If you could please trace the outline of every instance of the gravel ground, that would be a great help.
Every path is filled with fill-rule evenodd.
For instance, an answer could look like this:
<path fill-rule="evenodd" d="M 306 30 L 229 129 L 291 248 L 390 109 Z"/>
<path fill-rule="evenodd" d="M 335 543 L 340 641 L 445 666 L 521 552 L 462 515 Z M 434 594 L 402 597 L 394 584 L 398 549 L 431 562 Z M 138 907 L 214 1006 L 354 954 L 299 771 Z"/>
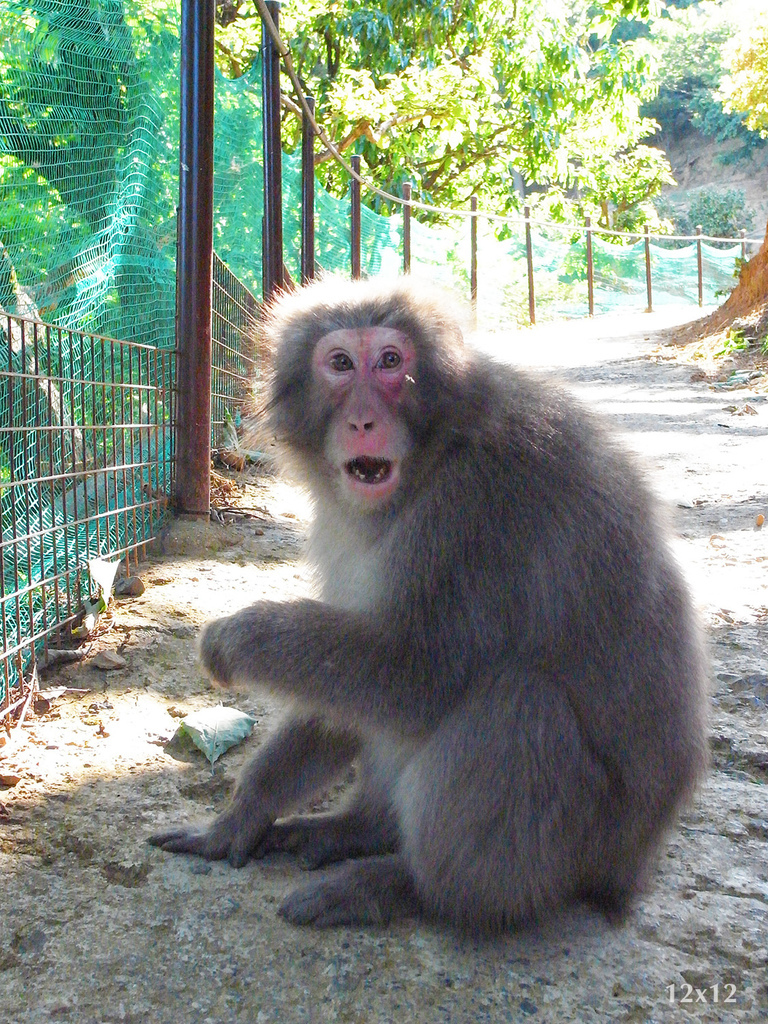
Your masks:
<path fill-rule="evenodd" d="M 230 523 L 175 522 L 140 568 L 144 595 L 119 600 L 81 662 L 48 670 L 43 685 L 70 688 L 29 720 L 0 751 L 0 777 L 11 784 L 0 789 L 0 869 L 3 873 L 0 921 L 0 1019 L 9 1023 L 156 1024 L 254 1022 L 469 1022 L 760 1021 L 768 1020 L 768 531 L 757 526 L 757 515 L 768 514 L 768 400 L 755 389 L 718 390 L 659 348 L 662 328 L 691 314 L 677 312 L 566 323 L 476 340 L 497 355 L 564 378 L 584 401 L 602 411 L 645 463 L 677 535 L 675 543 L 708 632 L 712 659 L 712 774 L 664 848 L 653 887 L 624 926 L 615 929 L 587 910 L 575 910 L 540 929 L 481 944 L 411 920 L 383 929 L 297 930 L 276 917 L 276 905 L 300 873 L 289 857 L 273 857 L 235 872 L 226 865 L 165 854 L 146 845 L 146 836 L 162 822 L 202 817 L 220 808 L 250 745 L 259 742 L 281 709 L 257 692 L 217 692 L 202 678 L 193 651 L 200 623 L 262 597 L 284 599 L 310 592 L 311 580 L 300 559 L 308 509 L 301 493 L 272 477 L 248 477 L 238 500 L 253 512 Z M 171 739 L 181 714 L 217 704 L 222 698 L 257 718 L 254 737 L 210 766 L 191 745 Z M 107 671 L 95 667 L 101 651 L 120 654 L 126 665 Z"/>

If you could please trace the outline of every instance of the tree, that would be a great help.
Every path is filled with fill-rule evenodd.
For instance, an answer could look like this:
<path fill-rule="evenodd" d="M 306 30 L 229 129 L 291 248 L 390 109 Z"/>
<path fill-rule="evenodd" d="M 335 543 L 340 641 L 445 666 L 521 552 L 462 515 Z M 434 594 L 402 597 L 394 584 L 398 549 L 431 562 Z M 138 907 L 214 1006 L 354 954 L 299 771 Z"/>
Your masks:
<path fill-rule="evenodd" d="M 660 121 L 666 134 L 679 137 L 690 127 L 720 141 L 736 137 L 747 147 L 761 143 L 759 137 L 744 126 L 742 115 L 723 109 L 720 84 L 727 67 L 729 42 L 738 30 L 741 7 L 740 2 L 705 0 L 694 5 L 678 3 L 679 9 L 669 8 L 653 25 L 653 44 L 659 93 L 645 107 L 646 113 Z"/>
<path fill-rule="evenodd" d="M 748 128 L 759 132 L 764 137 L 768 137 L 768 4 L 763 0 L 737 0 L 733 7 L 740 20 L 740 29 L 724 55 L 729 69 L 722 82 L 722 95 L 726 111 L 739 112 Z M 747 263 L 741 267 L 738 284 L 726 301 L 707 321 L 708 332 L 720 331 L 736 320 L 768 305 L 768 228 L 765 239 L 758 253 Z"/>
<path fill-rule="evenodd" d="M 320 118 L 339 149 L 361 153 L 369 177 L 386 190 L 397 191 L 405 180 L 412 181 L 424 201 L 445 206 L 465 205 L 472 194 L 498 213 L 519 209 L 522 183 L 532 204 L 544 204 L 562 215 L 569 200 L 609 221 L 619 205 L 626 221 L 658 192 L 668 173 L 662 157 L 637 144 L 656 129 L 655 123 L 640 116 L 639 107 L 652 89 L 647 41 L 615 39 L 615 29 L 625 15 L 647 14 L 647 3 L 622 2 L 595 4 L 585 0 L 514 0 L 391 0 L 363 5 L 355 0 L 285 0 L 280 26 L 303 82 L 315 97 Z M 244 6 L 219 35 L 219 53 L 232 70 L 246 64 L 258 39 L 251 9 Z M 325 150 L 315 157 L 322 179 L 330 190 L 341 195 L 348 183 Z M 294 117 L 286 121 L 286 139 L 295 141 L 299 127 Z M 286 100 L 295 109 L 295 95 Z"/>
<path fill-rule="evenodd" d="M 747 127 L 758 132 L 764 137 L 768 137 L 768 5 L 760 0 L 743 0 L 739 10 L 741 21 L 741 30 L 732 41 L 727 53 L 729 68 L 721 83 L 721 92 L 726 110 L 741 115 Z"/>

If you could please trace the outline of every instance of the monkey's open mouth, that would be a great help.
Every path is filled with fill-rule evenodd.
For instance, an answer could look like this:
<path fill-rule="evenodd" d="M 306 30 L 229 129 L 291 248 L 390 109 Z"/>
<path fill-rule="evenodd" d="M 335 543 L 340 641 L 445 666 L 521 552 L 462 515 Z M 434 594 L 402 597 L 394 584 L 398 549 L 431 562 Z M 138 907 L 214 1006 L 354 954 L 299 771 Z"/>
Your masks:
<path fill-rule="evenodd" d="M 368 456 L 361 456 L 347 462 L 345 467 L 348 474 L 358 480 L 366 484 L 378 484 L 387 480 L 392 472 L 392 462 L 383 458 Z"/>

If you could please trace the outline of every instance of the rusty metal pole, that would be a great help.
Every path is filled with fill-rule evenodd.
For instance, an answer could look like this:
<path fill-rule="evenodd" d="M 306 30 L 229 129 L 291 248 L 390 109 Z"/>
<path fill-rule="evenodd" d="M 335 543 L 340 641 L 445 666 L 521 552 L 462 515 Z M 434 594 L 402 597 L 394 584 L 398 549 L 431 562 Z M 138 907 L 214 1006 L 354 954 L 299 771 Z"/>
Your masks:
<path fill-rule="evenodd" d="M 701 236 L 703 231 L 702 225 L 697 225 L 696 230 L 697 264 L 698 286 L 698 303 L 699 307 L 703 307 L 703 257 Z"/>
<path fill-rule="evenodd" d="M 315 276 L 315 245 L 314 190 L 315 181 L 314 166 L 314 129 L 305 111 L 302 121 L 302 218 L 301 235 L 302 239 L 301 262 L 301 281 L 305 284 L 313 280 Z M 306 94 L 306 100 L 310 111 L 314 113 L 315 105 L 313 96 Z"/>
<path fill-rule="evenodd" d="M 177 247 L 176 335 L 178 352 L 177 371 L 177 415 L 175 493 L 176 508 L 181 513 L 208 516 L 210 511 L 211 378 L 211 312 L 213 225 L 214 30 L 215 0 L 182 0 L 181 18 L 180 135 L 180 172 Z"/>
<path fill-rule="evenodd" d="M 351 220 L 350 224 L 351 256 L 351 275 L 354 280 L 361 278 L 361 187 L 359 181 L 354 176 L 351 180 Z M 359 154 L 351 157 L 351 167 L 359 176 L 361 168 L 361 159 Z"/>
<path fill-rule="evenodd" d="M 402 197 L 404 201 L 403 210 L 403 269 L 404 273 L 410 273 L 411 257 L 411 210 L 410 203 L 412 196 L 412 187 L 410 183 L 404 182 L 402 188 Z"/>
<path fill-rule="evenodd" d="M 585 220 L 586 242 L 587 276 L 588 292 L 588 306 L 589 316 L 594 316 L 594 272 L 593 249 L 591 217 L 586 215 Z"/>
<path fill-rule="evenodd" d="M 263 110 L 264 200 L 264 213 L 262 247 L 263 257 L 263 298 L 266 303 L 275 291 L 283 286 L 282 177 L 280 117 L 280 55 L 266 26 L 262 23 L 262 51 L 263 57 L 262 80 Z M 274 24 L 278 29 L 280 5 L 276 0 L 267 0 L 266 6 Z"/>
<path fill-rule="evenodd" d="M 529 321 L 531 325 L 535 325 L 535 307 L 534 276 L 531 229 L 530 220 L 530 206 L 526 205 L 524 208 L 525 228 L 526 250 L 528 285 L 529 309 Z"/>
<path fill-rule="evenodd" d="M 644 227 L 645 239 L 645 259 L 646 273 L 647 295 L 647 308 L 646 312 L 653 312 L 652 291 L 651 255 L 650 244 L 650 225 L 646 224 Z"/>

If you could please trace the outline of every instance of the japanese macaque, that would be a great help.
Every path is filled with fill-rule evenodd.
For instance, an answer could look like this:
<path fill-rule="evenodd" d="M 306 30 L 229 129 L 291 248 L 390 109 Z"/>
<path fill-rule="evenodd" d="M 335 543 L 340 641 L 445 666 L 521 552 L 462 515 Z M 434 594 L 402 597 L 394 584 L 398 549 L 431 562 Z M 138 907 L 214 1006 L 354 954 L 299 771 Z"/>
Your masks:
<path fill-rule="evenodd" d="M 163 850 L 227 859 L 235 868 L 274 851 L 291 851 L 307 868 L 343 863 L 311 877 L 285 899 L 278 912 L 291 923 L 322 925 L 386 923 L 398 915 L 420 914 L 478 935 L 533 923 L 574 901 L 585 900 L 620 920 L 640 890 L 664 833 L 706 769 L 704 661 L 688 595 L 657 519 L 655 503 L 631 460 L 583 408 L 558 388 L 467 349 L 449 302 L 404 279 L 396 283 L 326 281 L 278 298 L 268 313 L 264 335 L 275 348 L 270 417 L 290 470 L 309 488 L 315 509 L 309 551 L 319 582 L 317 600 L 265 601 L 205 626 L 199 646 L 204 667 L 221 685 L 249 683 L 290 699 L 290 715 L 247 765 L 228 808 L 209 825 L 168 828 L 150 839 Z M 346 805 L 334 813 L 288 816 L 330 785 L 355 759 L 358 779 Z"/>

